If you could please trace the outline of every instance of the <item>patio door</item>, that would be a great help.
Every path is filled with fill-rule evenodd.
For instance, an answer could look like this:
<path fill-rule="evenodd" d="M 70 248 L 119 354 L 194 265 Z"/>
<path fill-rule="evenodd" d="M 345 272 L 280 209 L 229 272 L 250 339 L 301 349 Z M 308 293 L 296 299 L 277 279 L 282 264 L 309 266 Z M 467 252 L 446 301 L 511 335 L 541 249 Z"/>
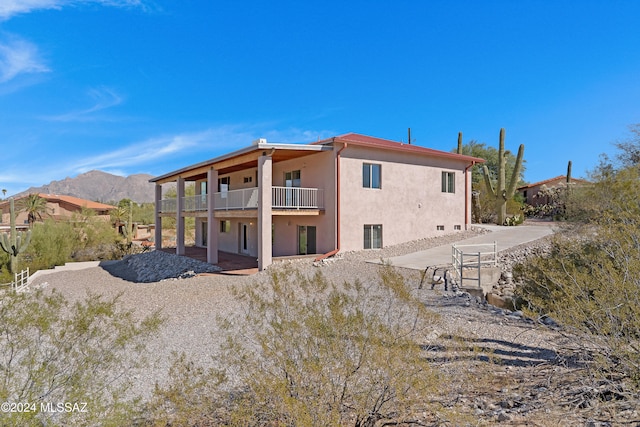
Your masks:
<path fill-rule="evenodd" d="M 316 226 L 298 226 L 298 255 L 316 254 Z"/>
<path fill-rule="evenodd" d="M 301 186 L 301 178 L 300 170 L 294 170 L 296 171 L 285 172 L 285 187 L 288 187 L 285 191 L 285 206 L 292 207 L 297 206 L 297 199 L 298 193 L 292 188 Z"/>
<path fill-rule="evenodd" d="M 245 223 L 239 223 L 239 253 L 244 254 L 249 254 L 248 238 L 249 240 L 249 225 Z"/>

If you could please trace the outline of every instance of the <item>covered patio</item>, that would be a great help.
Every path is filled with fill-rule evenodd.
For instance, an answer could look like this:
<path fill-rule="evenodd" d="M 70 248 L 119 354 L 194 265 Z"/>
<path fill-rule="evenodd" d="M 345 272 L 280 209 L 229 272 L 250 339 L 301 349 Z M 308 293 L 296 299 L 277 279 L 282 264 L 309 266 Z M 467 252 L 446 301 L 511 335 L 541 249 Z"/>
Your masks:
<path fill-rule="evenodd" d="M 218 274 L 237 275 L 251 275 L 258 272 L 258 263 L 255 257 L 248 256 L 220 251 L 218 251 L 218 263 L 215 264 L 223 270 Z M 207 248 L 200 247 L 186 246 L 184 256 L 204 262 L 207 262 Z M 175 247 L 166 247 L 159 250 L 161 250 L 168 253 L 175 254 Z"/>

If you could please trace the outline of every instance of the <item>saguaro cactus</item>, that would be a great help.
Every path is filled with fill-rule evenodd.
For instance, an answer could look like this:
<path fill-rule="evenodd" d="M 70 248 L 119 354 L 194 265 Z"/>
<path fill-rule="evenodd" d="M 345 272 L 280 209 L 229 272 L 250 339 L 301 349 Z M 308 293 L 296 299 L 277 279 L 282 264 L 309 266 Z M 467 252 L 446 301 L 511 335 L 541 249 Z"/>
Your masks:
<path fill-rule="evenodd" d="M 463 154 L 463 136 L 462 132 L 459 132 L 458 135 L 457 150 L 457 154 Z"/>
<path fill-rule="evenodd" d="M 568 161 L 567 171 L 566 180 L 567 184 L 569 184 L 571 183 L 572 161 Z"/>
<path fill-rule="evenodd" d="M 2 250 L 10 255 L 10 271 L 14 274 L 17 270 L 17 256 L 27 248 L 31 238 L 31 230 L 29 230 L 25 233 L 20 232 L 16 232 L 14 199 L 10 197 L 10 233 L 3 233 L 0 237 L 0 246 Z"/>
<path fill-rule="evenodd" d="M 519 177 L 522 164 L 524 149 L 523 143 L 519 147 L 515 165 L 508 185 L 506 185 L 506 156 L 509 152 L 505 152 L 504 143 L 505 129 L 501 127 L 499 138 L 498 163 L 498 175 L 497 186 L 494 188 L 490 178 L 489 171 L 486 165 L 483 166 L 485 184 L 488 192 L 495 200 L 495 206 L 497 214 L 497 225 L 504 225 L 506 218 L 506 207 L 508 199 L 513 197 Z"/>

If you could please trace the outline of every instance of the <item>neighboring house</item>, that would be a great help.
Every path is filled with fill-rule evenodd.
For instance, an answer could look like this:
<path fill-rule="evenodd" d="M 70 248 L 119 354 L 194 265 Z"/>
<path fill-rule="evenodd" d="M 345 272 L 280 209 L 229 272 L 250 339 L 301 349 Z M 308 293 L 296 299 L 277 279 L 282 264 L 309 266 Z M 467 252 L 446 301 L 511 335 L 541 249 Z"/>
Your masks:
<path fill-rule="evenodd" d="M 466 229 L 470 222 L 471 191 L 470 182 L 471 166 L 485 161 L 477 158 L 352 133 L 308 144 L 278 144 L 259 139 L 249 147 L 171 172 L 149 180 L 156 184 L 156 246 L 160 248 L 162 240 L 162 217 L 174 217 L 177 221 L 176 254 L 185 253 L 184 217 L 195 217 L 196 246 L 207 247 L 207 261 L 214 264 L 218 262 L 218 250 L 257 257 L 260 270 L 270 265 L 273 257 L 307 254 L 323 254 L 327 256 L 342 251 L 372 249 Z M 162 199 L 162 184 L 177 183 L 177 198 Z M 195 183 L 196 196 L 184 197 L 185 181 Z"/>
<path fill-rule="evenodd" d="M 50 218 L 58 220 L 71 219 L 74 214 L 81 213 L 83 209 L 88 209 L 93 211 L 97 217 L 106 220 L 110 220 L 110 210 L 117 208 L 114 206 L 70 196 L 63 195 L 39 194 L 40 197 L 46 200 L 46 213 L 42 214 L 43 219 Z M 20 200 L 29 196 L 14 199 L 16 214 L 16 224 L 28 224 L 28 213 L 20 210 Z M 0 202 L 0 209 L 2 212 L 2 224 L 8 225 L 10 221 L 9 199 Z"/>
<path fill-rule="evenodd" d="M 556 177 L 534 183 L 519 187 L 516 191 L 522 196 L 526 203 L 533 206 L 537 206 L 549 203 L 548 197 L 536 197 L 543 187 L 548 188 L 556 187 L 562 185 L 566 185 L 567 181 L 566 175 L 562 175 Z M 589 182 L 582 179 L 571 178 L 571 184 L 576 185 L 585 184 Z"/>

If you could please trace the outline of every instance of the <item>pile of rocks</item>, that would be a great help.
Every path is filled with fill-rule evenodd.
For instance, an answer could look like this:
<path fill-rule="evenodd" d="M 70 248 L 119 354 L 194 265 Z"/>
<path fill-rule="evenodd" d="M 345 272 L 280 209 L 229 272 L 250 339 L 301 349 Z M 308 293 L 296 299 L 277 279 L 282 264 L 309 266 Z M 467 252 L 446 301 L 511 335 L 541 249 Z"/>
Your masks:
<path fill-rule="evenodd" d="M 529 243 L 523 244 L 500 253 L 498 260 L 498 264 L 502 272 L 498 283 L 493 286 L 492 293 L 504 298 L 512 298 L 517 284 L 514 280 L 513 275 L 513 266 L 520 263 L 533 256 L 544 256 L 550 253 L 551 246 L 549 240 L 545 238 Z"/>
<path fill-rule="evenodd" d="M 135 282 L 156 282 L 161 280 L 189 278 L 201 273 L 214 273 L 220 271 L 219 267 L 191 258 L 186 257 L 155 250 L 156 251 L 147 252 L 140 254 L 129 255 L 121 261 L 123 267 L 137 275 Z"/>

